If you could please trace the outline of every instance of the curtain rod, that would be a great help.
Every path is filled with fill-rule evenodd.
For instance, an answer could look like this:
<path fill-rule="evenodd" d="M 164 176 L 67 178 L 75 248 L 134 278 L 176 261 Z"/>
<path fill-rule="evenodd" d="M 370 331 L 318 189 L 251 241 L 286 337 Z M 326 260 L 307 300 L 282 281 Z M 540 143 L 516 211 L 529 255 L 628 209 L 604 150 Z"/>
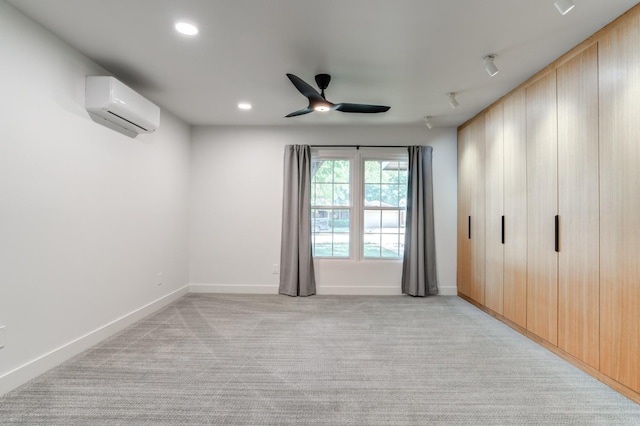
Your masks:
<path fill-rule="evenodd" d="M 311 148 L 332 148 L 330 147 L 337 148 L 356 148 L 358 151 L 361 147 L 366 148 L 408 148 L 408 145 L 392 145 L 394 146 L 388 145 L 310 145 Z"/>

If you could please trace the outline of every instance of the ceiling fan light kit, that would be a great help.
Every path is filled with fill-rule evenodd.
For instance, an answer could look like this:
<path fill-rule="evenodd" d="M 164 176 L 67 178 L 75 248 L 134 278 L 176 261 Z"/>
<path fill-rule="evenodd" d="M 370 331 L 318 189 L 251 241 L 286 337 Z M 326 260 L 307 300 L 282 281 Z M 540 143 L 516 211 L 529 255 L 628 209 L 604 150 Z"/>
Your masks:
<path fill-rule="evenodd" d="M 284 117 L 293 117 L 310 113 L 314 111 L 323 112 L 332 111 L 336 111 L 352 113 L 379 113 L 388 111 L 391 107 L 387 106 L 349 103 L 340 103 L 334 104 L 326 100 L 324 91 L 328 86 L 332 77 L 328 74 L 319 74 L 315 76 L 316 83 L 321 91 L 320 93 L 310 85 L 298 77 L 292 74 L 286 74 L 289 79 L 299 92 L 309 100 L 309 104 L 307 107 L 289 114 Z"/>

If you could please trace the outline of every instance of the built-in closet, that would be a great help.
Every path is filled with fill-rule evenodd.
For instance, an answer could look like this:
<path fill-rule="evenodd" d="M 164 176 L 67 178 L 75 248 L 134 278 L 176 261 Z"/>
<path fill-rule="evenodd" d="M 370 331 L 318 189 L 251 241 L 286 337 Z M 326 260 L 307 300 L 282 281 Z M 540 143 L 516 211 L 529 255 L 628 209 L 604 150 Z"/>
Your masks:
<path fill-rule="evenodd" d="M 459 133 L 458 159 L 460 166 L 465 169 L 466 173 L 459 177 L 458 214 L 458 258 L 464 260 L 458 263 L 458 276 L 464 277 L 464 282 L 457 289 L 468 297 L 480 303 L 484 303 L 485 259 L 485 180 L 484 175 L 485 153 L 484 138 L 485 126 L 484 119 L 477 119 Z"/>
<path fill-rule="evenodd" d="M 503 314 L 506 319 L 521 327 L 526 327 L 526 313 L 527 235 L 526 160 L 526 121 L 525 117 L 526 109 L 524 90 L 516 90 L 504 99 L 503 106 L 504 117 L 503 122 L 504 142 L 503 151 L 504 223 Z"/>
<path fill-rule="evenodd" d="M 598 48 L 595 44 L 557 69 L 558 165 L 558 321 L 558 347 L 594 368 L 599 368 L 599 224 L 599 170 L 598 157 L 599 149 L 598 126 Z"/>
<path fill-rule="evenodd" d="M 640 394 L 640 12 L 637 5 L 633 14 L 619 24 L 599 40 L 599 122 L 600 148 L 599 153 L 600 177 L 600 372 Z"/>
<path fill-rule="evenodd" d="M 485 148 L 486 208 L 485 221 L 486 233 L 485 237 L 486 243 L 485 256 L 486 260 L 485 275 L 484 305 L 498 314 L 503 314 L 504 286 L 504 170 L 504 107 L 501 102 L 485 112 Z"/>
<path fill-rule="evenodd" d="M 637 6 L 460 127 L 458 131 L 458 291 L 459 295 L 636 401 L 640 402 L 640 216 L 640 26 L 640 6 Z"/>
<path fill-rule="evenodd" d="M 556 102 L 556 74 L 554 70 L 526 88 L 526 126 L 527 202 L 527 330 L 556 346 L 557 342 L 557 305 L 558 255 L 555 249 L 555 218 L 557 214 L 557 125 Z"/>

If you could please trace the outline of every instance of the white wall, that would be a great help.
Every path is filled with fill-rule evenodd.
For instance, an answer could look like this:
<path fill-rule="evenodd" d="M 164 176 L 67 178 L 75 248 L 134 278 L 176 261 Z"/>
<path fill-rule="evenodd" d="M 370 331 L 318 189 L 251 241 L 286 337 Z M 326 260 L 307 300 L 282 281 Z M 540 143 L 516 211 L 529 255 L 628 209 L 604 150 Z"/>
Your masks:
<path fill-rule="evenodd" d="M 185 292 L 188 281 L 188 194 L 190 127 L 163 110 L 160 131 L 132 139 L 92 122 L 84 108 L 84 76 L 106 74 L 103 70 L 0 0 L 0 92 L 3 96 L 0 111 L 0 325 L 6 325 L 6 346 L 0 350 L 0 394 L 32 377 L 153 309 Z M 159 271 L 163 273 L 161 287 L 157 283 Z"/>
<path fill-rule="evenodd" d="M 192 134 L 190 279 L 192 291 L 277 293 L 278 276 L 272 273 L 273 264 L 279 264 L 282 199 L 282 172 L 283 149 L 286 144 L 433 145 L 434 191 L 438 276 L 442 294 L 456 294 L 456 217 L 457 165 L 456 128 L 430 130 L 423 126 L 314 127 L 300 126 L 277 127 L 195 127 Z M 397 261 L 369 261 L 365 263 L 342 260 L 316 260 L 317 294 L 400 294 L 401 263 Z"/>

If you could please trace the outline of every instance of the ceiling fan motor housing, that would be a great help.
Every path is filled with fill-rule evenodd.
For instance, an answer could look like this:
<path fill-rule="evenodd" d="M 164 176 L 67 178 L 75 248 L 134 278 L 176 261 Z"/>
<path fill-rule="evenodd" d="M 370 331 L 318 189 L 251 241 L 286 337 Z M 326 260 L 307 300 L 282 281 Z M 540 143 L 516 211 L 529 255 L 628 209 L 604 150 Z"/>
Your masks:
<path fill-rule="evenodd" d="M 315 80 L 319 88 L 322 90 L 326 89 L 330 83 L 331 77 L 329 74 L 318 74 L 315 76 Z"/>

